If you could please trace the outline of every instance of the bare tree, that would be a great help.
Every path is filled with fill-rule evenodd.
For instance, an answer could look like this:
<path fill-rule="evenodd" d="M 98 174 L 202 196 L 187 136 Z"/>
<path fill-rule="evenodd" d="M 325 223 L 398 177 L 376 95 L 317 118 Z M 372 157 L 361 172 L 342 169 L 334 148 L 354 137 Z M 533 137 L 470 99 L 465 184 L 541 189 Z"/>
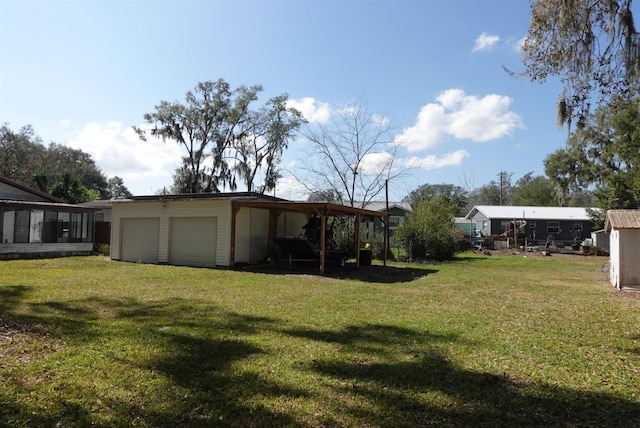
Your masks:
<path fill-rule="evenodd" d="M 395 166 L 397 145 L 393 145 L 390 122 L 384 116 L 369 113 L 366 103 L 360 102 L 347 105 L 333 114 L 331 120 L 325 124 L 311 124 L 302 133 L 308 145 L 305 158 L 301 159 L 294 176 L 313 194 L 320 191 L 329 192 L 339 198 L 338 202 L 346 205 L 363 207 L 381 194 L 385 188 L 385 183 L 403 173 Z"/>

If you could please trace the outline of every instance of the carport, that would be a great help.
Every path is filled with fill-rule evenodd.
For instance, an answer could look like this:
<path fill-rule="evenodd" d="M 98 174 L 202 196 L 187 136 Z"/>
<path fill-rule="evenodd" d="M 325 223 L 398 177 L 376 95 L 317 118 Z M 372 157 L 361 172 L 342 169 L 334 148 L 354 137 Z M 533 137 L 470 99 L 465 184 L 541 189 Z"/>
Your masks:
<path fill-rule="evenodd" d="M 256 208 L 269 210 L 269 220 L 268 243 L 270 254 L 274 255 L 276 251 L 277 224 L 280 216 L 283 212 L 293 212 L 305 214 L 308 218 L 315 214 L 320 218 L 319 267 L 321 274 L 325 271 L 326 241 L 325 237 L 327 220 L 328 216 L 353 216 L 355 220 L 354 240 L 356 249 L 360 249 L 360 225 L 363 217 L 379 217 L 384 225 L 384 265 L 387 265 L 387 255 L 389 230 L 388 213 L 369 210 L 332 203 L 318 202 L 267 201 L 261 200 L 232 200 L 231 233 L 231 251 L 230 255 L 231 265 L 235 265 L 236 216 L 241 208 Z M 356 266 L 360 268 L 360 251 L 356 251 Z"/>

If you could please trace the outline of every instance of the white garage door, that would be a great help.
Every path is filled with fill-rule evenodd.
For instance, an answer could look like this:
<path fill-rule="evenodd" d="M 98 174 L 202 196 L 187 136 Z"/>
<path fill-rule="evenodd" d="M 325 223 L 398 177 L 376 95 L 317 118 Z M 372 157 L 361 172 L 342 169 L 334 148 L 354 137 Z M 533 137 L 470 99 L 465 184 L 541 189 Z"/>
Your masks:
<path fill-rule="evenodd" d="M 191 217 L 187 218 L 171 218 L 171 232 L 169 258 L 169 263 L 175 265 L 180 265 L 202 267 L 215 267 L 216 263 L 216 238 L 217 222 L 215 217 Z"/>
<path fill-rule="evenodd" d="M 146 263 L 158 263 L 159 241 L 159 218 L 128 218 L 122 220 L 121 257 L 123 261 L 136 262 L 140 261 Z"/>

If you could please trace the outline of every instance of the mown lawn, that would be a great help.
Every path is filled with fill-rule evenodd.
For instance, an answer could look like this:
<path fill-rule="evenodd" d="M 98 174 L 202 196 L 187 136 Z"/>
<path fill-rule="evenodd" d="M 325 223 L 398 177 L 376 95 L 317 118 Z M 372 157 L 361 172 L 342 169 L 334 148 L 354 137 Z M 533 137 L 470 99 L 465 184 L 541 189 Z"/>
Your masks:
<path fill-rule="evenodd" d="M 523 255 L 485 256 L 462 254 L 453 262 L 434 265 L 392 266 L 384 275 L 379 265 L 360 275 L 328 276 L 257 273 L 121 263 L 95 257 L 0 262 L 0 426 L 31 426 L 166 427 L 187 426 L 405 427 L 426 426 L 640 426 L 640 299 L 613 292 L 602 268 L 606 258 Z"/>

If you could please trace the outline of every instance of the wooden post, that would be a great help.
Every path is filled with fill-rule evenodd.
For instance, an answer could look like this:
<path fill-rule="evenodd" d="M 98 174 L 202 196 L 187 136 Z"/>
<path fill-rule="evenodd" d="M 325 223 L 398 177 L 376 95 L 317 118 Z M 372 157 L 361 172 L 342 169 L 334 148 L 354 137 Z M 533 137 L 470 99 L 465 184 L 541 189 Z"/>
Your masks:
<path fill-rule="evenodd" d="M 231 213 L 231 228 L 230 235 L 231 233 L 230 240 L 230 264 L 232 268 L 235 263 L 235 252 L 236 230 L 236 216 L 240 209 L 240 208 L 236 203 L 232 202 Z"/>
<path fill-rule="evenodd" d="M 325 265 L 325 257 L 326 241 L 325 243 L 326 237 L 326 209 L 321 213 L 320 220 L 321 218 L 320 231 L 320 241 L 319 245 L 320 251 L 320 273 L 324 275 Z"/>
<path fill-rule="evenodd" d="M 360 230 L 361 214 L 359 213 L 355 215 L 355 235 L 354 239 L 356 255 L 356 267 L 360 267 Z"/>

